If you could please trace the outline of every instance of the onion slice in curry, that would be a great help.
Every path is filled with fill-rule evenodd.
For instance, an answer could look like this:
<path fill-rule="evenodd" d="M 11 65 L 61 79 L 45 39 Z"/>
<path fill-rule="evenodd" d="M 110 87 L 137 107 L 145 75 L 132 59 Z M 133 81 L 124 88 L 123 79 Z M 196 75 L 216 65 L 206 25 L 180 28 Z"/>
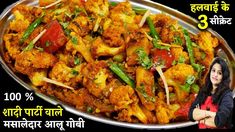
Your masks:
<path fill-rule="evenodd" d="M 167 105 L 170 105 L 169 98 L 169 89 L 167 84 L 166 79 L 162 71 L 161 66 L 157 66 L 155 67 L 161 78 L 164 84 L 165 91 L 166 93 Z"/>
<path fill-rule="evenodd" d="M 62 83 L 48 78 L 44 77 L 43 76 L 42 80 L 49 83 L 57 85 L 62 87 L 67 88 L 73 91 L 74 89 L 74 88 L 66 85 Z"/>
<path fill-rule="evenodd" d="M 146 20 L 146 19 L 150 14 L 151 13 L 150 10 L 147 10 L 141 20 L 139 24 L 137 25 L 140 27 L 142 27 L 144 24 Z"/>
<path fill-rule="evenodd" d="M 46 6 L 40 8 L 46 9 L 51 7 L 61 2 L 63 0 L 58 0 Z"/>

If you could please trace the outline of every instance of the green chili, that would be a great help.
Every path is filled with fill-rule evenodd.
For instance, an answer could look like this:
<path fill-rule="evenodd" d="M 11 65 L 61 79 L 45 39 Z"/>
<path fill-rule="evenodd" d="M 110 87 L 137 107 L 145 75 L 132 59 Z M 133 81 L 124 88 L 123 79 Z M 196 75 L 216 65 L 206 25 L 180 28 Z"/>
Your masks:
<path fill-rule="evenodd" d="M 133 88 L 135 88 L 135 84 L 134 80 L 133 80 L 123 71 L 121 69 L 117 64 L 113 63 L 109 63 L 109 67 L 111 70 L 112 71 L 126 83 L 132 87 Z"/>
<path fill-rule="evenodd" d="M 42 21 L 42 17 L 37 18 L 28 28 L 27 28 L 22 37 L 20 40 L 20 44 L 23 44 L 24 42 L 31 34 L 35 29 Z"/>
<path fill-rule="evenodd" d="M 187 50 L 189 54 L 190 63 L 193 64 L 195 63 L 194 54 L 193 53 L 192 42 L 189 35 L 188 31 L 185 29 L 183 29 L 184 36 L 186 43 Z"/>
<path fill-rule="evenodd" d="M 189 57 L 191 65 L 195 68 L 193 69 L 197 69 L 196 70 L 199 74 L 200 77 L 201 72 L 204 68 L 205 67 L 199 64 L 196 64 L 195 61 L 194 55 L 193 51 L 192 42 L 189 35 L 188 31 L 185 29 L 183 29 L 184 37 L 186 41 L 186 45 L 188 53 L 189 53 Z"/>
<path fill-rule="evenodd" d="M 124 56 L 122 54 L 118 54 L 114 56 L 113 59 L 114 61 L 119 62 L 123 62 L 124 60 Z"/>
<path fill-rule="evenodd" d="M 198 85 L 194 83 L 193 85 L 192 83 L 191 90 L 193 93 L 198 93 L 200 88 L 199 87 Z"/>
<path fill-rule="evenodd" d="M 178 61 L 178 63 L 185 63 L 185 59 L 184 56 L 180 55 Z"/>
<path fill-rule="evenodd" d="M 178 45 L 181 45 L 182 47 L 183 43 L 180 37 L 181 36 L 174 36 L 173 40 L 174 38 L 174 43 Z"/>
<path fill-rule="evenodd" d="M 144 13 L 148 10 L 140 7 L 133 7 L 132 10 L 133 8 L 133 12 L 134 10 L 136 14 L 143 14 L 141 15 L 146 14 Z"/>
<path fill-rule="evenodd" d="M 146 19 L 149 27 L 150 29 L 150 35 L 157 40 L 160 40 L 160 37 L 155 28 L 152 20 L 150 17 L 147 17 Z"/>
<path fill-rule="evenodd" d="M 160 40 L 161 42 L 160 37 L 155 28 L 152 20 L 150 17 L 148 17 L 146 18 L 150 31 L 150 36 L 154 38 L 153 39 L 152 41 L 155 48 L 161 49 L 165 49 L 169 51 L 170 49 L 170 47 L 168 46 L 163 46 L 158 44 L 158 43 Z"/>
<path fill-rule="evenodd" d="M 34 45 L 33 41 L 32 41 L 23 49 L 24 53 L 25 51 L 29 51 L 29 50 L 33 49 Z"/>
<path fill-rule="evenodd" d="M 158 44 L 158 40 L 154 38 L 153 37 L 153 41 L 152 41 L 155 48 L 162 49 L 166 49 L 164 50 L 170 51 L 170 46 L 163 46 Z"/>
<path fill-rule="evenodd" d="M 115 2 L 111 1 L 113 2 L 109 2 L 109 5 L 114 6 L 115 6 L 119 3 Z"/>

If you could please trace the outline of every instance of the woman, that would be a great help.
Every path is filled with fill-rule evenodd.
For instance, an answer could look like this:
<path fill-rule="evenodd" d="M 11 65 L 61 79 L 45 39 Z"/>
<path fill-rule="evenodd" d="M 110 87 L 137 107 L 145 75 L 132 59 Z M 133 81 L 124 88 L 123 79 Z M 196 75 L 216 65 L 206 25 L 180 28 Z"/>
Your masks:
<path fill-rule="evenodd" d="M 189 111 L 189 119 L 192 121 L 196 121 L 200 122 L 198 124 L 199 128 L 232 128 L 232 122 L 233 100 L 233 95 L 232 91 L 229 86 L 230 82 L 230 74 L 229 69 L 226 63 L 223 59 L 219 58 L 215 58 L 211 65 L 205 81 L 205 84 L 203 88 L 201 88 L 195 100 L 192 104 Z"/>

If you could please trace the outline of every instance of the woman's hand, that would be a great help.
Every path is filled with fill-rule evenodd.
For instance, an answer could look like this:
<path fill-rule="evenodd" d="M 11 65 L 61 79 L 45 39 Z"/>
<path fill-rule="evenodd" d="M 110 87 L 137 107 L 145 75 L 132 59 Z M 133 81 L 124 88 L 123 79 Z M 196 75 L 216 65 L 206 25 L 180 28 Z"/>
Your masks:
<path fill-rule="evenodd" d="M 214 120 L 214 117 L 208 117 L 210 118 L 205 118 L 203 123 L 208 127 L 216 127 Z"/>
<path fill-rule="evenodd" d="M 203 110 L 205 111 L 207 116 L 210 117 L 214 118 L 216 116 L 216 112 L 209 111 Z"/>
<path fill-rule="evenodd" d="M 205 110 L 201 110 L 200 108 L 196 107 L 193 112 L 193 116 L 194 120 L 196 120 L 199 122 L 197 123 L 202 123 L 209 127 L 216 127 L 214 121 L 216 114 L 216 112 L 213 112 Z"/>
<path fill-rule="evenodd" d="M 215 117 L 216 113 L 217 112 L 213 112 L 205 110 L 201 110 L 200 108 L 196 107 L 193 111 L 193 116 L 194 120 L 198 120 L 196 121 L 202 120 L 206 118 L 212 117 L 213 119 Z"/>

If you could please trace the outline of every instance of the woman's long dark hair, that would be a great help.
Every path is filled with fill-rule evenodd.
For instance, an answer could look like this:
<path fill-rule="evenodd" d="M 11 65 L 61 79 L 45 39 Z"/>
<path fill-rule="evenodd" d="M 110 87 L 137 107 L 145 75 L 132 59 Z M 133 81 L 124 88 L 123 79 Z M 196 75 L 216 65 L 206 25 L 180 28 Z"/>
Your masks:
<path fill-rule="evenodd" d="M 222 72 L 222 79 L 215 92 L 213 96 L 213 104 L 217 104 L 221 96 L 226 90 L 231 89 L 229 88 L 230 82 L 230 74 L 228 66 L 225 61 L 221 58 L 218 57 L 214 59 L 214 60 L 210 66 L 210 68 L 208 74 L 207 74 L 204 86 L 200 89 L 200 93 L 199 102 L 201 105 L 205 101 L 208 95 L 210 95 L 213 89 L 211 80 L 210 79 L 210 75 L 212 68 L 216 63 L 220 64 Z"/>

